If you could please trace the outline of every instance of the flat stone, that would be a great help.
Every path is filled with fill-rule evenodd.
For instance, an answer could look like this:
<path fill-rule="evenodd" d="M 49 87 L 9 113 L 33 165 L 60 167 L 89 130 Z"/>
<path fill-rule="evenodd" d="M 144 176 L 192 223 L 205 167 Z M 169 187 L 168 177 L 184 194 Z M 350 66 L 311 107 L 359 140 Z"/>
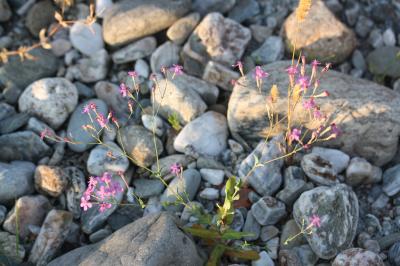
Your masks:
<path fill-rule="evenodd" d="M 159 195 L 164 191 L 165 187 L 163 183 L 159 180 L 155 179 L 149 179 L 141 178 L 139 179 L 134 179 L 133 183 L 134 189 L 135 187 L 134 192 L 138 197 L 147 199 L 148 198 Z"/>
<path fill-rule="evenodd" d="M 216 169 L 212 169 L 202 168 L 201 170 L 200 168 L 200 173 L 203 179 L 209 183 L 216 186 L 221 185 L 224 179 L 225 173 L 223 170 Z"/>
<path fill-rule="evenodd" d="M 275 265 L 273 261 L 270 257 L 266 251 L 261 251 L 259 254 L 260 258 L 251 262 L 251 266 L 273 266 Z"/>
<path fill-rule="evenodd" d="M 259 224 L 264 225 L 273 225 L 279 222 L 282 218 L 286 216 L 286 209 L 285 204 L 269 196 L 265 196 L 259 200 L 259 201 L 252 205 L 251 210 L 252 214 Z"/>
<path fill-rule="evenodd" d="M 203 16 L 208 14 L 209 13 L 214 12 L 218 12 L 222 14 L 226 13 L 234 7 L 236 3 L 236 0 L 193 0 L 192 7 L 192 9 L 198 12 Z"/>
<path fill-rule="evenodd" d="M 304 156 L 301 162 L 301 166 L 303 170 L 310 179 L 314 182 L 321 185 L 328 185 L 326 186 L 333 185 L 339 183 L 338 174 L 330 162 L 323 158 L 317 154 L 310 153 Z"/>
<path fill-rule="evenodd" d="M 154 37 L 150 36 L 151 37 L 146 37 L 138 40 L 118 50 L 112 54 L 112 59 L 115 64 L 122 64 L 132 62 L 137 60 L 148 56 L 152 54 L 155 49 L 156 49 L 157 43 L 156 39 Z"/>
<path fill-rule="evenodd" d="M 206 188 L 200 192 L 199 195 L 201 198 L 209 200 L 217 200 L 219 197 L 219 190 L 214 188 Z"/>
<path fill-rule="evenodd" d="M 179 55 L 181 48 L 177 45 L 169 41 L 168 41 L 158 47 L 152 54 L 150 61 L 151 70 L 155 73 L 157 72 L 161 72 L 161 68 L 164 67 L 170 67 L 175 64 L 178 64 L 179 60 Z"/>
<path fill-rule="evenodd" d="M 169 28 L 166 33 L 168 38 L 173 42 L 178 45 L 180 45 L 184 43 L 188 37 L 192 32 L 199 22 L 200 20 L 200 14 L 198 13 L 192 13 L 178 20 L 173 24 Z"/>
<path fill-rule="evenodd" d="M 257 64 L 265 64 L 274 62 L 282 59 L 284 54 L 284 44 L 282 38 L 278 36 L 270 36 L 265 39 L 265 40 L 261 46 L 251 54 L 251 55 Z"/>
<path fill-rule="evenodd" d="M 92 149 L 87 160 L 87 169 L 90 175 L 101 176 L 105 172 L 113 172 L 115 173 L 120 172 L 124 173 L 128 169 L 129 165 L 129 161 L 127 157 L 123 153 L 120 147 L 116 144 L 112 142 L 104 142 L 104 145 L 99 145 Z"/>
<path fill-rule="evenodd" d="M 250 233 L 254 235 L 245 237 L 243 238 L 247 241 L 254 241 L 258 239 L 260 235 L 261 230 L 261 226 L 254 217 L 251 211 L 251 210 L 247 212 L 247 215 L 244 226 L 242 229 L 243 232 Z"/>
<path fill-rule="evenodd" d="M 161 177 L 162 176 L 163 177 L 170 173 L 171 171 L 170 169 L 173 164 L 177 164 L 185 168 L 193 161 L 193 159 L 185 155 L 181 154 L 175 154 L 160 158 L 159 162 L 153 164 L 151 170 L 156 172 L 159 170 Z M 158 170 L 158 167 L 159 165 L 159 169 Z"/>
<path fill-rule="evenodd" d="M 240 23 L 255 16 L 260 13 L 260 8 L 258 2 L 255 0 L 237 0 L 235 6 L 229 11 L 228 16 L 230 18 Z"/>
<path fill-rule="evenodd" d="M 396 166 L 390 168 L 386 170 L 383 174 L 383 186 L 382 188 L 385 193 L 389 196 L 393 196 L 397 194 L 400 190 L 400 165 L 396 165 Z"/>
<path fill-rule="evenodd" d="M 73 166 L 64 168 L 64 170 L 68 176 L 68 185 L 65 191 L 66 203 L 67 210 L 73 214 L 74 218 L 78 219 L 83 211 L 80 205 L 83 194 L 86 190 L 86 181 L 85 176 L 83 172 L 77 168 Z"/>
<path fill-rule="evenodd" d="M 41 29 L 46 28 L 54 21 L 55 21 L 54 16 L 55 11 L 56 13 L 56 9 L 52 2 L 53 1 L 45 0 L 46 1 L 41 1 L 34 4 L 29 10 L 26 16 L 25 26 L 29 29 L 30 33 L 36 37 L 38 37 Z"/>
<path fill-rule="evenodd" d="M 57 197 L 61 195 L 64 191 L 68 183 L 67 173 L 62 170 L 64 169 L 54 166 L 50 166 L 40 165 L 36 167 L 34 179 L 35 179 L 35 187 L 37 191 L 43 192 L 53 197 Z"/>
<path fill-rule="evenodd" d="M 88 25 L 81 21 L 77 21 L 71 26 L 69 36 L 71 43 L 75 49 L 79 50 L 83 54 L 89 56 L 93 55 L 98 51 L 104 48 L 104 42 L 102 36 L 102 27 L 96 22 L 92 24 Z"/>
<path fill-rule="evenodd" d="M 27 113 L 19 113 L 12 115 L 4 119 L 0 120 L 0 134 L 5 134 L 13 132 L 25 125 L 28 121 L 30 117 L 31 116 Z"/>

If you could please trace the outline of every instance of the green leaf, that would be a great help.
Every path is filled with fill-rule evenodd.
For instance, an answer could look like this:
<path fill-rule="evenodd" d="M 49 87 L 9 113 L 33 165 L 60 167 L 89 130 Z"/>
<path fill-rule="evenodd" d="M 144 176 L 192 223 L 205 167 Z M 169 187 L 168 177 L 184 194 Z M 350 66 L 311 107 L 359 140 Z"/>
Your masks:
<path fill-rule="evenodd" d="M 228 256 L 232 258 L 242 259 L 247 260 L 256 260 L 260 259 L 259 253 L 253 250 L 242 250 L 231 248 L 226 248 L 224 255 Z"/>
<path fill-rule="evenodd" d="M 215 240 L 217 239 L 221 239 L 221 235 L 218 231 L 214 230 L 207 229 L 205 228 L 200 228 L 187 227 L 183 228 L 184 231 L 191 234 L 191 235 L 206 239 L 211 239 Z"/>
<path fill-rule="evenodd" d="M 240 239 L 244 237 L 248 237 L 253 236 L 255 235 L 253 233 L 245 232 L 239 232 L 229 229 L 225 231 L 224 231 L 222 235 L 222 239 L 225 240 L 236 240 Z"/>
<path fill-rule="evenodd" d="M 225 249 L 226 251 L 226 246 L 219 244 L 213 248 L 213 249 L 211 253 L 208 261 L 206 265 L 207 266 L 215 266 L 219 265 L 219 262 L 221 257 L 224 253 Z"/>

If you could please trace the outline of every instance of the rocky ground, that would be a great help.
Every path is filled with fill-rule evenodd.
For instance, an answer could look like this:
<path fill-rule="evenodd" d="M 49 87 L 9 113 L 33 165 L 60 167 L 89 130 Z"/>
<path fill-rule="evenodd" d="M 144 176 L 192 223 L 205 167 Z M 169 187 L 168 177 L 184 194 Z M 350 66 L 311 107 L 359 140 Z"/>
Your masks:
<path fill-rule="evenodd" d="M 37 48 L 31 52 L 35 60 L 12 57 L 0 67 L 0 263 L 52 265 L 202 265 L 207 257 L 207 249 L 197 240 L 183 233 L 178 226 L 196 221 L 182 206 L 163 207 L 162 203 L 174 200 L 161 182 L 123 158 L 110 158 L 109 151 L 119 149 L 122 141 L 139 164 L 155 168 L 156 157 L 151 130 L 155 122 L 162 174 L 172 187 L 185 189 L 190 199 L 210 214 L 214 214 L 216 203 L 223 201 L 224 184 L 231 174 L 244 178 L 254 164 L 254 155 L 265 161 L 280 155 L 276 145 L 280 140 L 278 136 L 265 145 L 259 141 L 267 126 L 265 100 L 273 83 L 284 89 L 288 83 L 284 70 L 290 63 L 290 47 L 295 43 L 307 58 L 333 63 L 333 69 L 323 79 L 320 86 L 330 92 L 330 98 L 322 101 L 322 111 L 328 114 L 340 110 L 334 120 L 344 133 L 326 146 L 297 154 L 291 164 L 279 161 L 258 168 L 244 180 L 247 185 L 232 225 L 235 230 L 255 233 L 253 237 L 235 241 L 232 245 L 242 247 L 246 240 L 261 255 L 258 261 L 232 261 L 224 257 L 221 265 L 400 265 L 400 155 L 398 145 L 400 125 L 400 3 L 395 0 L 339 0 L 315 1 L 308 17 L 298 30 L 293 13 L 298 1 L 289 0 L 135 0 L 96 0 L 97 21 L 89 27 L 82 22 L 60 30 L 51 38 L 51 50 Z M 11 50 L 37 42 L 40 29 L 55 27 L 54 12 L 60 8 L 51 1 L 0 0 L 0 48 Z M 100 175 L 105 171 L 124 172 L 130 186 L 146 203 L 144 211 L 137 205 L 116 205 L 102 213 L 96 207 L 83 212 L 79 206 L 89 175 Z M 98 113 L 106 115 L 111 108 L 123 126 L 121 140 L 116 140 L 116 127 L 104 132 L 102 139 L 108 146 L 92 146 L 93 139 L 81 128 L 91 120 L 81 112 L 87 103 L 96 103 Z M 153 103 L 161 108 L 154 123 L 151 116 L 136 107 L 131 119 L 127 120 L 128 106 L 117 88 L 122 81 L 132 86 L 127 70 L 134 70 L 139 74 L 141 106 L 148 107 Z M 185 74 L 177 76 L 168 83 L 168 92 L 163 100 L 150 96 L 153 83 L 149 74 L 160 72 L 161 66 L 183 65 Z M 284 240 L 298 232 L 301 221 L 316 213 L 321 217 L 321 225 L 310 235 L 302 236 L 286 245 Z M 243 83 L 251 78 L 255 65 L 261 65 L 270 74 L 259 91 Z M 65 12 L 67 20 L 84 20 L 89 14 L 89 5 L 83 1 L 76 1 L 75 5 Z M 59 143 L 39 137 L 44 128 L 63 137 L 72 137 L 82 144 Z M 231 66 L 242 59 L 247 77 L 232 85 L 231 80 L 240 76 Z M 168 172 L 172 163 L 179 163 L 184 169 L 182 181 Z M 183 128 L 177 133 L 166 121 L 173 111 Z M 115 196 L 119 203 L 134 202 L 124 191 Z"/>

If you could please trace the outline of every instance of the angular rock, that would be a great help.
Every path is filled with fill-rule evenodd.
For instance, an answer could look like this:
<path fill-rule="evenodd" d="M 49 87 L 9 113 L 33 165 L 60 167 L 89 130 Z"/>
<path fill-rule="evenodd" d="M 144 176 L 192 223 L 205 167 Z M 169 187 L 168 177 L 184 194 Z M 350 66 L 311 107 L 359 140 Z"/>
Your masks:
<path fill-rule="evenodd" d="M 100 266 L 111 265 L 117 261 L 123 266 L 131 265 L 140 266 L 144 266 L 157 265 L 161 266 L 176 265 L 188 265 L 199 266 L 203 265 L 203 261 L 197 252 L 196 247 L 192 240 L 179 229 L 176 222 L 173 217 L 165 213 L 149 215 L 130 224 L 119 230 L 101 242 L 76 249 L 52 261 L 48 265 L 53 266 L 69 264 L 72 265 L 98 265 Z"/>
<path fill-rule="evenodd" d="M 223 182 L 225 174 L 223 170 L 216 169 L 212 169 L 202 168 L 201 170 L 200 168 L 200 173 L 203 179 L 213 185 L 217 186 L 221 184 Z"/>
<path fill-rule="evenodd" d="M 385 265 L 382 260 L 381 257 L 373 252 L 359 248 L 351 248 L 341 252 L 341 253 L 337 255 L 335 259 L 332 263 L 332 266 L 351 265 L 360 265 L 379 266 L 383 266 Z"/>
<path fill-rule="evenodd" d="M 389 196 L 393 196 L 397 194 L 400 190 L 400 165 L 396 165 L 396 166 L 390 168 L 385 171 L 383 175 L 383 186 L 382 188 L 385 193 Z"/>
<path fill-rule="evenodd" d="M 184 43 L 187 38 L 198 24 L 200 20 L 200 14 L 198 13 L 192 13 L 178 20 L 168 29 L 167 33 L 166 33 L 168 38 L 174 43 L 178 45 L 180 45 Z"/>
<path fill-rule="evenodd" d="M 81 215 L 82 209 L 80 205 L 81 198 L 86 189 L 86 182 L 84 173 L 77 168 L 73 166 L 67 167 L 63 170 L 67 173 L 69 181 L 65 193 L 66 200 L 67 202 L 66 206 L 68 211 L 69 211 L 73 214 L 74 218 L 78 219 Z"/>
<path fill-rule="evenodd" d="M 282 59 L 283 58 L 284 50 L 284 44 L 282 38 L 278 36 L 270 36 L 265 39 L 265 40 L 263 44 L 256 50 L 251 54 L 252 58 L 254 59 L 257 64 L 265 64 L 274 62 Z"/>
<path fill-rule="evenodd" d="M 334 140 L 324 143 L 324 145 L 337 148 L 352 156 L 362 156 L 375 165 L 380 166 L 390 161 L 393 157 L 397 149 L 400 132 L 400 103 L 400 95 L 387 88 L 368 81 L 355 78 L 330 70 L 324 77 L 320 85 L 320 89 L 329 91 L 330 96 L 319 100 L 321 111 L 329 117 L 333 114 L 332 120 L 341 130 L 343 134 Z M 280 95 L 274 111 L 278 114 L 284 114 L 286 110 L 287 87 L 289 82 L 284 69 L 291 65 L 290 61 L 282 61 L 267 65 L 262 69 L 270 74 L 263 82 L 260 95 L 251 73 L 240 79 L 235 85 L 229 101 L 227 118 L 231 132 L 238 134 L 246 140 L 253 143 L 263 138 L 264 134 L 268 128 L 267 112 L 265 106 L 265 100 L 268 95 L 273 84 L 277 84 Z M 308 115 L 299 104 L 292 121 L 296 124 L 307 119 Z M 314 129 L 313 125 L 306 124 L 307 129 Z"/>
<path fill-rule="evenodd" d="M 226 149 L 228 133 L 226 120 L 224 116 L 213 111 L 209 111 L 186 125 L 179 133 L 174 142 L 174 148 L 178 151 L 184 153 L 186 147 L 191 146 L 197 152 L 202 155 L 216 156 Z"/>
<path fill-rule="evenodd" d="M 154 73 L 161 72 L 161 68 L 164 67 L 170 67 L 175 64 L 179 63 L 179 55 L 181 48 L 177 45 L 169 41 L 168 41 L 158 47 L 152 54 L 150 59 L 150 63 L 151 69 Z"/>
<path fill-rule="evenodd" d="M 186 13 L 189 11 L 191 3 L 189 0 L 180 0 L 167 2 L 158 0 L 133 0 L 135 1 L 125 0 L 114 5 L 104 14 L 103 29 L 103 36 L 106 43 L 112 46 L 122 45 L 136 39 L 153 34 L 167 28 Z"/>
<path fill-rule="evenodd" d="M 13 132 L 20 128 L 26 124 L 30 118 L 30 115 L 27 113 L 19 113 L 12 115 L 7 118 L 0 120 L 0 134 L 5 134 Z"/>
<path fill-rule="evenodd" d="M 105 172 L 124 172 L 128 169 L 129 165 L 129 160 L 124 156 L 122 151 L 119 146 L 112 142 L 104 142 L 104 145 L 100 145 L 92 149 L 87 160 L 87 170 L 91 175 L 100 176 Z"/>
<path fill-rule="evenodd" d="M 274 198 L 269 196 L 265 196 L 259 200 L 259 201 L 252 205 L 251 210 L 252 214 L 259 224 L 264 225 L 273 225 L 280 221 L 287 214 L 285 204 L 279 201 Z"/>
<path fill-rule="evenodd" d="M 48 262 L 53 259 L 56 254 L 63 244 L 68 235 L 69 235 L 73 217 L 71 213 L 66 211 L 52 209 L 47 215 L 44 221 L 39 234 L 35 241 L 33 246 L 28 260 L 38 266 L 42 266 L 47 265 Z"/>
<path fill-rule="evenodd" d="M 175 155 L 171 155 L 161 158 L 159 161 L 159 165 L 160 169 L 157 169 L 157 163 L 153 164 L 151 170 L 153 171 L 157 171 L 159 170 L 161 176 L 163 177 L 170 173 L 171 171 L 170 169 L 172 165 L 176 163 L 184 168 L 188 165 L 193 161 L 193 159 L 185 155 L 181 154 L 173 154 Z"/>
<path fill-rule="evenodd" d="M 33 83 L 24 90 L 19 99 L 19 110 L 22 112 L 28 112 L 37 116 L 45 122 L 49 124 L 52 128 L 57 129 L 65 122 L 69 115 L 74 110 L 78 103 L 78 92 L 74 84 L 63 78 L 44 78 Z"/>
<path fill-rule="evenodd" d="M 298 22 L 295 11 L 287 18 L 283 26 L 282 32 L 285 39 L 287 51 L 291 53 L 295 42 L 296 42 L 296 51 L 302 51 L 302 55 L 304 55 L 311 60 L 315 58 L 321 61 L 335 63 L 339 63 L 345 60 L 352 52 L 356 46 L 357 42 L 354 32 L 338 20 L 335 16 L 325 5 L 323 1 L 318 0 L 313 2 L 307 17 L 301 22 L 301 28 L 297 27 Z"/>
<path fill-rule="evenodd" d="M 346 183 L 352 186 L 356 186 L 360 184 L 371 184 L 380 182 L 382 179 L 382 172 L 381 168 L 371 165 L 366 159 L 355 157 L 350 160 L 350 164 L 346 170 Z"/>
<path fill-rule="evenodd" d="M 111 109 L 114 112 L 115 116 L 120 124 L 124 124 L 128 120 L 129 112 L 128 102 L 126 98 L 123 97 L 119 91 L 119 86 L 110 82 L 106 81 L 100 81 L 95 84 L 94 89 L 96 93 L 97 98 L 103 100 Z"/>
<path fill-rule="evenodd" d="M 395 266 L 399 266 L 400 264 L 400 242 L 396 242 L 396 243 L 392 245 L 393 246 L 389 249 L 388 258 L 390 263 Z"/>
<path fill-rule="evenodd" d="M 24 196 L 20 198 L 16 201 L 15 205 L 12 210 L 8 214 L 6 220 L 4 221 L 3 228 L 7 231 L 11 233 L 16 234 L 18 230 L 19 238 L 24 239 L 28 237 L 30 233 L 29 226 L 41 226 L 44 219 L 47 213 L 51 209 L 51 205 L 47 198 L 41 195 L 37 195 L 35 196 Z M 17 227 L 17 220 L 18 222 L 18 229 Z"/>
<path fill-rule="evenodd" d="M 10 234 L 6 232 L 0 231 L 0 239 L 2 255 L 1 258 L 2 260 L 4 255 L 6 258 L 14 260 L 18 264 L 22 263 L 26 253 L 25 248 L 21 245 L 17 245 L 16 240 L 16 236 Z"/>
<path fill-rule="evenodd" d="M 107 75 L 108 71 L 109 55 L 105 49 L 102 49 L 92 54 L 90 58 L 83 58 L 78 61 L 77 65 L 70 67 L 69 69 L 72 73 L 73 77 L 83 82 L 89 83 L 98 81 L 104 79 Z"/>
<path fill-rule="evenodd" d="M 192 9 L 198 12 L 203 16 L 208 14 L 209 13 L 214 12 L 218 12 L 222 14 L 227 12 L 233 8 L 236 2 L 236 0 L 193 0 Z"/>
<path fill-rule="evenodd" d="M 240 165 L 238 172 L 239 177 L 245 182 L 250 184 L 258 193 L 264 196 L 268 196 L 274 194 L 280 187 L 282 183 L 282 178 L 281 169 L 283 165 L 283 160 L 277 160 L 270 162 L 268 162 L 284 155 L 282 148 L 284 137 L 280 135 L 268 142 L 260 141 L 259 143 L 252 153 L 245 158 Z M 250 173 L 255 164 L 256 156 L 261 166 L 257 167 Z"/>
<path fill-rule="evenodd" d="M 139 178 L 141 179 L 137 179 L 133 180 L 134 192 L 138 197 L 147 199 L 153 196 L 157 196 L 161 194 L 164 191 L 165 187 L 163 183 L 159 180 L 155 179 L 151 179 Z"/>
<path fill-rule="evenodd" d="M 311 188 L 304 180 L 298 179 L 293 179 L 286 183 L 284 189 L 280 191 L 277 193 L 276 198 L 280 200 L 286 204 L 286 205 L 291 206 L 298 197 L 305 191 L 306 191 Z"/>
<path fill-rule="evenodd" d="M 69 37 L 72 45 L 83 54 L 89 56 L 93 55 L 98 51 L 104 48 L 104 44 L 102 36 L 102 27 L 96 22 L 90 25 L 88 25 L 80 21 L 74 23 L 70 29 Z"/>
<path fill-rule="evenodd" d="M 239 73 L 238 73 L 223 65 L 212 61 L 209 61 L 205 67 L 202 79 L 210 83 L 218 86 L 226 90 L 231 91 L 232 89 L 232 80 L 236 80 L 240 77 Z"/>
<path fill-rule="evenodd" d="M 217 200 L 219 197 L 219 190 L 214 188 L 206 188 L 199 193 L 199 197 L 204 198 L 202 199 L 213 200 Z"/>
<path fill-rule="evenodd" d="M 251 262 L 251 266 L 273 266 L 275 265 L 273 261 L 266 251 L 261 251 L 259 254 L 260 258 L 257 260 Z"/>
<path fill-rule="evenodd" d="M 320 227 L 314 226 L 312 234 L 306 234 L 305 236 L 312 249 L 320 258 L 327 259 L 333 258 L 338 253 L 348 248 L 352 243 L 355 236 L 358 222 L 359 211 L 358 200 L 351 188 L 343 184 L 339 184 L 331 187 L 322 186 L 303 193 L 293 206 L 293 215 L 297 224 L 301 226 L 303 220 L 308 224 L 312 215 L 317 215 L 321 218 Z"/>
<path fill-rule="evenodd" d="M 260 8 L 258 2 L 255 0 L 237 0 L 235 5 L 230 11 L 228 15 L 228 17 L 240 23 L 255 16 L 260 13 Z"/>
<path fill-rule="evenodd" d="M 35 187 L 37 191 L 43 192 L 53 197 L 57 197 L 61 195 L 64 191 L 68 183 L 68 178 L 66 172 L 65 173 L 61 167 L 40 165 L 36 168 L 34 177 L 35 179 Z"/>
<path fill-rule="evenodd" d="M 253 234 L 253 236 L 248 236 L 243 238 L 247 241 L 253 241 L 258 239 L 260 235 L 261 230 L 261 226 L 260 225 L 254 217 L 251 210 L 247 212 L 247 215 L 246 220 L 244 226 L 242 230 L 244 232 Z"/>
<path fill-rule="evenodd" d="M 40 137 L 31 131 L 18 131 L 18 132 L 2 135 L 0 137 L 0 160 L 5 161 L 24 160 L 36 162 L 43 157 L 50 154 L 51 149 Z"/>
<path fill-rule="evenodd" d="M 144 128 L 144 127 L 136 125 L 132 125 L 130 126 L 126 126 L 120 130 L 121 138 L 117 140 L 119 145 L 124 148 L 127 153 L 132 159 L 134 164 L 141 166 L 149 166 L 153 164 L 156 160 L 156 156 L 162 153 L 164 148 L 162 143 L 157 137 L 152 135 L 153 134 Z"/>
<path fill-rule="evenodd" d="M 393 78 L 400 78 L 400 61 L 398 55 L 400 52 L 400 47 L 380 47 L 370 53 L 367 57 L 368 70 L 373 74 L 377 75 L 386 76 Z"/>
<path fill-rule="evenodd" d="M 115 64 L 122 64 L 135 61 L 137 60 L 148 56 L 151 55 L 156 48 L 157 46 L 157 42 L 155 38 L 151 36 L 138 40 L 118 50 L 112 54 L 112 59 Z"/>

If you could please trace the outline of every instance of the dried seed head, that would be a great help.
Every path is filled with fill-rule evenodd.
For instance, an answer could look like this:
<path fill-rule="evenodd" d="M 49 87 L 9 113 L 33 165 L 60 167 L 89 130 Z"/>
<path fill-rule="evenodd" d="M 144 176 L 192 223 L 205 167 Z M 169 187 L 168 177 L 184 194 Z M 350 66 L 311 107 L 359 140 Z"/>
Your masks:
<path fill-rule="evenodd" d="M 299 22 L 303 21 L 307 16 L 311 7 L 312 1 L 313 0 L 300 0 L 299 3 L 299 4 L 296 10 L 296 17 Z"/>
<path fill-rule="evenodd" d="M 271 99 L 272 102 L 274 103 L 278 100 L 279 96 L 279 92 L 278 88 L 276 84 L 274 84 L 271 89 L 270 93 Z"/>

